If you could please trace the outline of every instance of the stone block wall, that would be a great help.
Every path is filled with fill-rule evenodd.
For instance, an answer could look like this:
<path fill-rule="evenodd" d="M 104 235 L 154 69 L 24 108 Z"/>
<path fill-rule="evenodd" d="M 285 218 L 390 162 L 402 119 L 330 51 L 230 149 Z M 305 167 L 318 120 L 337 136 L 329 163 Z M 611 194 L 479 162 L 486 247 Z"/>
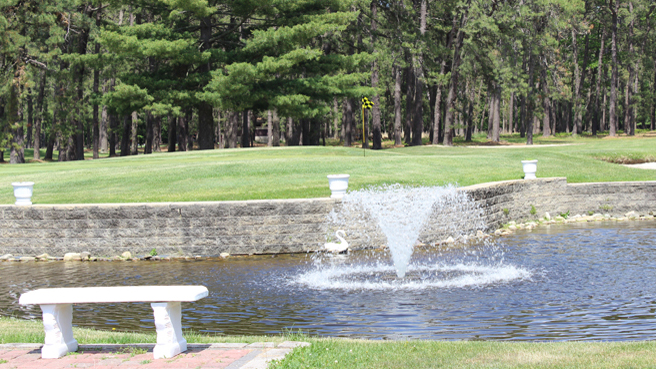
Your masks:
<path fill-rule="evenodd" d="M 61 256 L 68 252 L 82 252 L 87 251 L 96 256 L 113 256 L 129 250 L 133 254 L 148 254 L 154 247 L 159 254 L 217 256 L 224 251 L 233 254 L 266 254 L 303 252 L 313 250 L 325 242 L 324 221 L 326 215 L 333 207 L 335 201 L 330 199 L 303 199 L 299 200 L 284 200 L 227 202 L 124 204 L 80 205 L 35 205 L 27 207 L 19 207 L 11 205 L 0 206 L 0 254 L 10 253 L 16 255 L 37 255 L 41 253 L 57 256 Z"/>
<path fill-rule="evenodd" d="M 0 254 L 27 255 L 35 256 L 44 253 L 54 256 L 62 256 L 68 252 L 89 252 L 95 256 L 113 256 L 129 250 L 133 254 L 148 254 L 154 247 L 159 254 L 216 256 L 224 252 L 232 254 L 264 254 L 308 252 L 320 249 L 333 229 L 327 221 L 330 211 L 339 209 L 341 201 L 323 198 L 319 199 L 270 200 L 225 202 L 122 204 L 42 205 L 19 207 L 12 205 L 0 205 Z M 656 182 L 623 182 L 568 184 L 565 178 L 547 178 L 532 180 L 516 180 L 481 184 L 460 189 L 473 199 L 479 210 L 475 216 L 460 218 L 455 228 L 451 223 L 454 218 L 452 213 L 434 214 L 420 237 L 421 242 L 432 243 L 457 234 L 472 234 L 479 228 L 481 216 L 484 230 L 491 231 L 512 220 L 519 221 L 543 217 L 547 211 L 553 216 L 569 211 L 573 214 L 600 213 L 623 214 L 629 211 L 645 212 L 656 211 Z M 348 241 L 355 247 L 375 247 L 385 244 L 385 238 L 373 222 L 367 226 L 368 237 L 354 235 Z"/>
<path fill-rule="evenodd" d="M 493 230 L 510 221 L 518 221 L 542 218 L 547 212 L 553 217 L 562 213 L 579 214 L 586 215 L 590 212 L 617 216 L 632 211 L 645 214 L 650 211 L 656 212 L 656 181 L 640 182 L 615 182 L 567 184 L 566 178 L 544 178 L 546 179 L 506 181 L 482 184 L 461 188 L 468 193 L 484 210 L 488 230 Z M 531 214 L 533 207 L 536 214 Z"/>

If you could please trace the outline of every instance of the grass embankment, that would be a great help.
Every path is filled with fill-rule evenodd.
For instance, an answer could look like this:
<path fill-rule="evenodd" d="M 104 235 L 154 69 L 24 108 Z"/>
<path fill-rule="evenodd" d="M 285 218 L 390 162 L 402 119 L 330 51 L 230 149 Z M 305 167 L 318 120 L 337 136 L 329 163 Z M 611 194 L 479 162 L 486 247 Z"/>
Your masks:
<path fill-rule="evenodd" d="M 276 369 L 297 368 L 407 368 L 413 369 L 442 367 L 447 368 L 640 368 L 653 367 L 656 360 L 656 342 L 569 342 L 547 343 L 512 342 L 448 341 L 371 341 L 343 339 L 313 338 L 295 334 L 272 337 L 247 336 L 241 337 L 207 336 L 185 332 L 185 338 L 191 343 L 234 342 L 280 342 L 284 340 L 301 340 L 311 342 L 312 346 L 297 349 L 282 361 L 271 366 Z M 43 343 L 44 337 L 41 321 L 27 321 L 9 318 L 0 318 L 0 343 Z M 151 334 L 99 331 L 74 327 L 74 335 L 80 344 L 103 343 L 129 344 L 134 343 L 155 343 L 155 335 Z"/>
<path fill-rule="evenodd" d="M 60 203 L 95 203 L 271 199 L 329 197 L 326 174 L 346 173 L 351 174 L 350 189 L 386 183 L 398 183 L 416 185 L 442 185 L 448 183 L 463 185 L 523 178 L 520 160 L 539 159 L 537 177 L 567 177 L 569 182 L 623 181 L 656 180 L 656 172 L 625 167 L 611 163 L 629 157 L 633 162 L 656 157 L 656 137 L 646 137 L 606 139 L 586 137 L 536 137 L 534 146 L 511 144 L 520 139 L 517 135 L 502 137 L 510 145 L 494 146 L 483 145 L 482 136 L 476 138 L 479 146 L 427 146 L 396 148 L 376 151 L 366 149 L 366 158 L 361 149 L 334 146 L 262 148 L 165 153 L 127 157 L 57 163 L 39 163 L 0 166 L 0 204 L 10 204 L 15 201 L 9 183 L 17 181 L 32 181 L 36 182 L 33 200 L 35 204 Z"/>

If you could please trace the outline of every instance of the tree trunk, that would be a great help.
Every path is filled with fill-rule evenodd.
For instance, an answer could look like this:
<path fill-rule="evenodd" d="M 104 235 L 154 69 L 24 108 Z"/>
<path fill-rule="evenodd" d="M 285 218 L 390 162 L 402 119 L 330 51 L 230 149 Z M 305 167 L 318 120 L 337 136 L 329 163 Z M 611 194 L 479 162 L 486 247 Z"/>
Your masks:
<path fill-rule="evenodd" d="M 633 36 L 634 22 L 634 17 L 631 16 L 631 21 L 629 24 L 629 30 L 627 38 L 628 44 L 628 61 L 627 65 L 628 77 L 625 90 L 624 113 L 624 131 L 629 136 L 635 135 L 633 120 L 633 108 L 632 85 L 634 81 L 636 71 L 631 60 L 634 56 Z M 631 15 L 633 15 L 633 5 L 631 1 L 628 1 L 628 7 Z"/>
<path fill-rule="evenodd" d="M 73 137 L 74 141 L 74 157 L 69 157 L 70 160 L 84 160 L 84 124 L 82 108 L 84 94 L 84 80 L 85 66 L 83 61 L 78 61 L 79 64 L 75 67 L 75 72 L 77 79 L 75 109 L 74 121 L 76 126 L 76 130 Z M 87 53 L 87 49 L 90 29 L 88 25 L 79 30 L 78 37 L 78 55 L 84 55 Z M 89 17 L 94 11 L 90 4 L 84 5 L 83 13 Z"/>
<path fill-rule="evenodd" d="M 305 120 L 307 125 L 307 139 L 304 138 L 304 145 L 311 145 L 316 146 L 320 144 L 321 135 L 322 127 L 321 129 L 322 123 L 322 119 L 316 118 L 309 118 Z M 305 133 L 304 136 L 305 138 Z"/>
<path fill-rule="evenodd" d="M 507 123 L 508 121 L 507 110 L 504 106 L 505 103 L 507 106 L 507 102 L 502 99 L 501 102 L 501 119 L 502 125 L 501 130 L 501 134 L 507 134 L 508 132 L 508 128 Z"/>
<path fill-rule="evenodd" d="M 613 137 L 616 136 L 617 126 L 617 116 L 616 112 L 617 100 L 618 74 L 617 43 L 617 29 L 619 5 L 619 0 L 611 0 L 610 8 L 612 16 L 611 47 L 612 71 L 610 91 L 609 123 L 609 136 Z"/>
<path fill-rule="evenodd" d="M 268 109 L 267 114 L 267 146 L 269 147 L 273 147 L 273 120 L 272 111 Z"/>
<path fill-rule="evenodd" d="M 131 115 L 127 115 L 123 117 L 123 133 L 121 139 L 121 151 L 120 156 L 126 156 L 130 155 L 130 139 L 132 123 L 131 119 Z"/>
<path fill-rule="evenodd" d="M 230 117 L 230 113 L 227 111 L 220 111 L 217 119 L 216 138 L 218 141 L 219 149 L 224 149 L 229 146 L 227 142 L 228 140 L 229 125 L 231 124 Z"/>
<path fill-rule="evenodd" d="M 273 113 L 273 133 L 272 131 L 273 136 L 272 143 L 274 147 L 279 147 L 280 145 L 280 120 L 279 118 L 276 110 L 273 110 L 272 115 Z"/>
<path fill-rule="evenodd" d="M 433 123 L 433 135 L 432 144 L 436 145 L 439 144 L 441 134 L 440 130 L 441 126 L 442 112 L 442 99 L 443 91 L 442 80 L 446 72 L 446 58 L 443 58 L 440 64 L 440 72 L 439 77 L 440 79 L 437 84 L 435 99 Z M 453 40 L 458 24 L 458 18 L 456 13 L 452 19 L 452 27 L 447 38 L 446 48 L 449 49 L 452 47 Z"/>
<path fill-rule="evenodd" d="M 231 111 L 228 116 L 228 121 L 226 125 L 226 147 L 231 148 L 237 148 L 237 140 L 239 121 L 239 113 L 237 112 Z"/>
<path fill-rule="evenodd" d="M 551 100 L 550 112 L 551 122 L 551 133 L 554 137 L 555 136 L 557 132 L 557 104 L 555 100 Z"/>
<path fill-rule="evenodd" d="M 402 146 L 402 127 L 401 104 L 401 99 L 402 75 L 401 69 L 397 65 L 393 65 L 393 71 L 395 84 L 394 91 L 394 134 L 395 146 Z"/>
<path fill-rule="evenodd" d="M 303 126 L 304 124 L 303 119 L 292 119 L 290 123 L 293 127 L 292 132 L 293 132 L 293 136 L 292 141 L 293 142 L 295 146 L 303 146 L 304 138 L 303 130 Z"/>
<path fill-rule="evenodd" d="M 244 148 L 250 147 L 250 121 L 249 117 L 248 110 L 246 110 L 242 112 L 242 120 L 241 143 L 241 147 Z"/>
<path fill-rule="evenodd" d="M 470 94 L 470 98 L 468 100 L 467 123 L 467 127 L 465 141 L 467 142 L 471 142 L 472 138 L 473 122 L 474 116 L 474 89 L 472 86 Z"/>
<path fill-rule="evenodd" d="M 188 133 L 187 131 L 188 125 L 186 121 L 186 114 L 177 117 L 177 130 L 178 136 L 177 140 L 178 146 L 178 151 L 188 151 Z"/>
<path fill-rule="evenodd" d="M 543 108 L 544 112 L 543 117 L 543 137 L 547 137 L 551 135 L 550 126 L 551 128 L 550 117 L 551 114 L 550 109 L 549 89 L 548 86 L 546 66 L 541 69 L 541 79 L 543 98 Z"/>
<path fill-rule="evenodd" d="M 19 98 L 19 87 L 15 84 L 18 83 L 13 81 L 9 88 L 10 94 L 7 111 L 8 120 L 11 128 L 12 137 L 10 147 L 10 163 L 15 164 L 24 163 L 24 136 L 22 117 L 22 107 Z M 17 65 L 14 69 L 18 70 Z M 18 76 L 17 72 L 14 76 Z"/>
<path fill-rule="evenodd" d="M 637 128 L 637 114 L 638 110 L 635 104 L 635 97 L 639 91 L 638 87 L 639 77 L 637 65 L 634 68 L 634 77 L 632 85 L 633 88 L 632 93 L 631 105 L 632 107 L 632 113 L 630 117 L 631 121 L 633 135 L 635 135 Z M 643 119 L 643 130 L 645 124 Z"/>
<path fill-rule="evenodd" d="M 528 73 L 529 77 L 528 86 L 529 86 L 527 98 L 526 97 L 527 103 L 525 118 L 525 122 L 524 125 L 526 129 L 526 133 L 527 145 L 533 145 L 533 119 L 534 121 L 533 112 L 534 112 L 533 108 L 534 104 L 533 100 L 532 95 L 534 88 L 533 76 L 534 72 L 534 59 L 533 54 L 529 55 L 528 68 Z"/>
<path fill-rule="evenodd" d="M 406 87 L 406 114 L 405 118 L 404 131 L 404 140 L 405 144 L 410 145 L 411 143 L 411 139 L 413 116 L 414 111 L 413 106 L 413 101 L 415 94 L 415 84 L 416 80 L 413 73 L 413 68 L 409 67 L 404 68 L 405 73 Z M 411 60 L 408 60 L 408 64 L 412 64 Z"/>
<path fill-rule="evenodd" d="M 352 99 L 344 99 L 344 106 L 345 112 L 343 116 L 343 141 L 345 147 L 350 147 L 352 144 L 352 130 L 354 117 L 353 116 L 353 108 Z"/>
<path fill-rule="evenodd" d="M 198 137 L 197 135 L 198 146 L 200 150 L 214 149 L 215 136 L 214 135 L 214 123 L 213 108 L 207 101 L 200 101 L 197 106 L 198 116 Z M 211 47 L 212 25 L 212 16 L 201 18 L 200 25 L 200 52 L 208 51 Z M 211 66 L 209 61 L 200 65 L 199 72 L 201 73 L 210 74 Z"/>
<path fill-rule="evenodd" d="M 152 153 L 153 141 L 154 137 L 153 126 L 153 122 L 154 118 L 150 112 L 146 112 L 146 136 L 144 150 L 144 154 L 150 154 Z"/>
<path fill-rule="evenodd" d="M 93 159 L 99 159 L 100 130 L 99 115 L 99 106 L 97 102 L 94 102 L 93 107 L 92 117 L 93 131 L 92 135 L 93 139 L 92 148 L 93 154 Z M 99 90 L 99 68 L 94 69 L 93 86 L 93 90 L 94 94 L 98 94 Z M 100 53 L 99 52 L 100 46 L 98 43 L 96 46 L 96 54 Z"/>
<path fill-rule="evenodd" d="M 519 123 L 520 127 L 520 137 L 522 138 L 526 137 L 527 127 L 526 128 L 527 117 L 526 119 L 527 111 L 527 107 L 526 98 L 523 94 L 520 98 L 520 119 Z"/>
<path fill-rule="evenodd" d="M 508 133 L 512 134 L 514 131 L 514 91 L 512 91 L 508 102 Z"/>
<path fill-rule="evenodd" d="M 574 75 L 573 94 L 574 112 L 573 110 L 574 122 L 572 132 L 573 135 L 577 135 L 579 133 L 578 128 L 578 124 L 577 119 L 580 108 L 580 94 L 581 78 L 577 56 L 578 56 L 577 39 L 576 31 L 572 28 L 572 41 L 573 53 Z"/>
<path fill-rule="evenodd" d="M 382 134 L 381 123 L 380 100 L 379 95 L 376 90 L 379 82 L 378 60 L 374 60 L 372 64 L 372 70 L 371 85 L 373 90 L 375 91 L 372 97 L 372 101 L 374 105 L 372 108 L 372 138 L 373 144 L 372 149 L 382 149 Z M 377 52 L 375 46 L 376 45 L 377 15 L 377 1 L 371 1 L 371 43 L 373 46 L 373 53 Z"/>
<path fill-rule="evenodd" d="M 99 130 L 100 138 L 99 137 L 100 145 L 100 152 L 105 154 L 108 150 L 108 132 L 107 134 L 108 126 L 108 115 L 107 106 L 103 105 L 101 112 L 100 126 Z M 103 93 L 107 92 L 106 91 L 104 85 L 103 87 Z"/>
<path fill-rule="evenodd" d="M 440 129 L 441 111 L 442 89 L 440 83 L 436 83 L 435 98 L 433 121 L 432 144 L 435 145 L 439 144 Z M 445 68 L 444 67 L 445 63 L 443 60 L 441 69 Z M 444 74 L 442 70 L 440 76 Z"/>
<path fill-rule="evenodd" d="M 451 78 L 446 103 L 446 107 L 444 129 L 444 136 L 443 145 L 452 147 L 453 143 L 452 129 L 453 125 L 453 118 L 455 111 L 456 93 L 459 77 L 459 69 L 461 57 L 460 50 L 463 44 L 464 36 L 464 31 L 463 29 L 467 21 L 467 10 L 470 2 L 468 1 L 467 5 L 461 17 L 460 26 L 457 36 L 454 43 L 454 51 L 451 70 Z"/>
<path fill-rule="evenodd" d="M 199 150 L 214 149 L 214 143 L 215 139 L 214 132 L 214 124 L 213 107 L 208 103 L 203 101 L 199 103 L 197 107 L 198 115 L 198 136 L 197 138 Z"/>
<path fill-rule="evenodd" d="M 99 107 L 98 102 L 94 101 L 93 108 L 93 114 L 92 123 L 93 127 L 92 138 L 92 143 L 93 159 L 99 159 L 100 139 Z M 100 77 L 100 67 L 95 67 L 93 75 L 93 92 L 97 95 L 99 91 Z M 96 26 L 100 28 L 101 24 L 101 14 L 102 4 L 99 4 L 99 8 L 96 12 Z M 95 55 L 100 56 L 101 47 L 99 42 L 96 39 L 95 46 Z"/>
<path fill-rule="evenodd" d="M 176 148 L 177 134 L 177 118 L 173 116 L 169 115 L 168 118 L 168 146 L 167 151 L 170 152 L 175 152 Z"/>
<path fill-rule="evenodd" d="M 299 143 L 300 141 L 302 146 L 309 146 L 310 144 L 310 122 L 308 118 L 298 119 L 300 123 L 301 140 L 300 138 Z"/>
<path fill-rule="evenodd" d="M 323 126 L 321 129 L 321 135 L 322 145 L 326 147 L 326 139 L 330 134 L 330 130 L 331 124 L 330 119 L 329 117 L 325 117 L 325 119 L 321 119 L 319 123 Z"/>
<path fill-rule="evenodd" d="M 152 134 L 153 135 L 152 150 L 154 152 L 161 152 L 162 137 L 161 135 L 162 117 L 158 115 L 159 116 L 153 117 L 153 121 Z"/>
<path fill-rule="evenodd" d="M 43 160 L 47 160 L 51 161 L 53 160 L 53 156 L 55 140 L 55 134 L 56 133 L 52 132 L 48 135 L 48 139 L 46 147 L 46 152 Z"/>
<path fill-rule="evenodd" d="M 493 137 L 493 124 L 495 104 L 495 96 L 494 87 L 493 83 L 488 83 L 488 113 L 487 134 L 486 138 L 491 141 Z"/>
<path fill-rule="evenodd" d="M 651 112 L 651 121 L 650 130 L 653 131 L 656 129 L 656 94 L 652 97 Z M 654 67 L 653 71 L 654 77 L 654 83 L 652 87 L 653 92 L 656 88 L 656 59 L 654 62 Z"/>
<path fill-rule="evenodd" d="M 136 111 L 133 111 L 131 115 L 131 122 L 130 139 L 131 143 L 130 148 L 130 154 L 133 155 L 138 155 L 138 116 Z"/>
<path fill-rule="evenodd" d="M 338 128 L 339 122 L 339 109 L 338 104 L 337 97 L 333 97 L 333 138 L 335 139 L 339 139 L 339 126 Z"/>
<path fill-rule="evenodd" d="M 412 146 L 419 146 L 423 144 L 422 140 L 423 126 L 423 100 L 424 90 L 423 55 L 424 40 L 427 26 L 427 0 L 419 0 L 419 34 L 420 32 L 418 52 L 414 58 L 413 56 L 413 63 L 415 83 L 414 108 Z"/>
<path fill-rule="evenodd" d="M 495 142 L 500 142 L 500 128 L 501 94 L 501 87 L 498 82 L 495 81 L 493 85 L 494 86 L 493 93 L 494 106 L 493 111 L 493 120 L 492 141 Z"/>
<path fill-rule="evenodd" d="M 599 55 L 598 57 L 597 74 L 595 88 L 595 118 L 592 124 L 592 134 L 597 136 L 597 130 L 601 129 L 600 118 L 601 118 L 600 109 L 600 88 L 602 77 L 602 69 L 604 48 L 605 38 L 605 33 L 602 29 L 600 37 L 601 38 L 600 43 Z"/>
<path fill-rule="evenodd" d="M 28 88 L 28 91 L 26 99 L 27 101 L 27 127 L 26 125 L 27 130 L 25 140 L 25 147 L 27 148 L 31 147 L 32 138 L 32 134 L 34 122 L 34 110 L 32 94 L 31 88 Z"/>
<path fill-rule="evenodd" d="M 67 138 L 66 145 L 61 144 L 63 139 L 60 139 L 60 143 L 59 156 L 58 161 L 71 161 L 76 159 L 74 135 Z"/>
<path fill-rule="evenodd" d="M 34 131 L 34 148 L 33 159 L 38 160 L 40 159 L 41 138 L 41 134 L 42 122 L 44 110 L 44 102 L 46 79 L 47 74 L 43 70 L 41 77 L 41 82 L 39 87 L 39 91 L 37 97 L 37 105 L 35 122 Z"/>
<path fill-rule="evenodd" d="M 624 125 L 624 133 L 628 136 L 632 136 L 631 127 L 631 119 L 630 117 L 632 114 L 630 103 L 631 103 L 630 94 L 630 81 L 633 76 L 633 72 L 630 66 L 627 67 L 629 73 L 629 77 L 625 83 L 624 96 L 624 115 L 623 119 Z"/>
<path fill-rule="evenodd" d="M 184 131 L 186 135 L 187 151 L 189 151 L 193 150 L 194 138 L 192 132 L 191 126 L 193 117 L 193 109 L 190 107 L 186 109 L 184 123 L 185 129 Z"/>
<path fill-rule="evenodd" d="M 114 113 L 110 111 L 109 118 L 109 128 L 110 126 L 109 135 L 109 156 L 111 157 L 116 156 L 116 149 L 118 138 L 117 140 L 119 127 L 119 120 L 118 116 Z"/>
<path fill-rule="evenodd" d="M 413 101 L 414 102 L 412 118 L 412 134 L 411 145 L 416 146 L 422 145 L 423 121 L 423 91 L 424 87 L 423 78 L 423 72 L 421 65 L 417 65 L 413 74 L 415 77 L 415 85 Z M 422 62 L 418 61 L 415 63 L 419 64 Z"/>

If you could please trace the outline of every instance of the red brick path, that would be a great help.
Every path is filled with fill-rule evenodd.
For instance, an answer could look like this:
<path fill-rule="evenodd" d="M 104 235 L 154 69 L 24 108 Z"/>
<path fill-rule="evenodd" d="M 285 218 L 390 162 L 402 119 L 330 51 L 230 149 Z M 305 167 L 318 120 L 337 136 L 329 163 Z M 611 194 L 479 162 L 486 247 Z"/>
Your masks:
<path fill-rule="evenodd" d="M 266 363 L 271 359 L 281 358 L 294 347 L 301 344 L 293 342 L 285 342 L 274 349 L 272 344 L 223 344 L 203 345 L 199 344 L 191 345 L 187 351 L 171 359 L 153 359 L 152 345 L 81 345 L 78 351 L 58 359 L 42 359 L 39 346 L 25 347 L 26 345 L 14 347 L 0 346 L 0 369 L 32 369 L 95 368 L 101 369 L 118 368 L 138 368 L 148 369 L 171 368 L 181 369 L 212 368 L 266 368 Z"/>

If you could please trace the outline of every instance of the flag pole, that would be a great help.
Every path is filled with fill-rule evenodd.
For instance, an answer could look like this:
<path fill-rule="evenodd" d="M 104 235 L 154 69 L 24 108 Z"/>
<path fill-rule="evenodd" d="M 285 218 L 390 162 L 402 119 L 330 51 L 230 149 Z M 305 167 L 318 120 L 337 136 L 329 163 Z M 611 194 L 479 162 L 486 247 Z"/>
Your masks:
<path fill-rule="evenodd" d="M 362 138 L 363 156 L 366 157 L 365 144 L 365 125 L 364 127 L 365 122 L 365 118 L 364 113 L 365 115 L 365 111 L 364 102 L 362 105 L 362 119 L 363 123 L 362 128 L 363 134 Z"/>

